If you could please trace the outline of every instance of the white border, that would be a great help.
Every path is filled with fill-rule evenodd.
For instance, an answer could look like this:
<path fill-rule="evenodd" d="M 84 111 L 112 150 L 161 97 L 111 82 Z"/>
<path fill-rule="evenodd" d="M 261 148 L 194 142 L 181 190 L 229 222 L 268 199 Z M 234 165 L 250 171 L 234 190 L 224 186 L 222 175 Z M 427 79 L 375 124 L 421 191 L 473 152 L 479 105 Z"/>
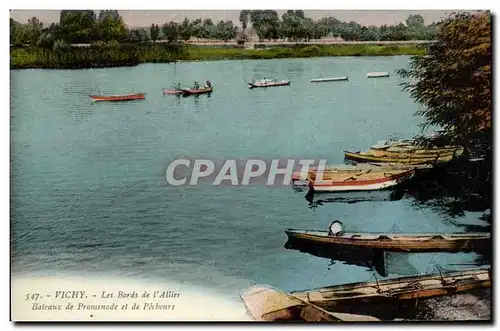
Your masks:
<path fill-rule="evenodd" d="M 419 1 L 398 2 L 374 0 L 338 2 L 332 1 L 320 1 L 303 3 L 296 1 L 292 2 L 288 0 L 273 1 L 255 0 L 236 3 L 227 1 L 206 1 L 194 0 L 189 2 L 143 1 L 108 0 L 104 4 L 102 1 L 88 0 L 84 2 L 48 1 L 20 0 L 12 3 L 2 2 L 2 6 L 7 5 L 4 13 L 8 13 L 7 9 L 52 9 L 56 8 L 107 9 L 111 8 L 126 9 L 175 9 L 179 10 L 198 9 L 234 9 L 238 10 L 243 7 L 247 9 L 307 9 L 311 10 L 334 9 L 358 10 L 362 9 L 423 10 L 490 9 L 495 13 L 499 2 L 480 0 L 473 1 L 458 0 L 439 3 L 427 0 Z M 2 264 L 4 272 L 2 274 L 2 285 L 3 292 L 1 305 L 3 313 L 3 323 L 5 324 L 7 312 L 9 311 L 10 300 L 8 287 L 10 276 L 5 266 L 10 266 L 9 254 L 10 250 L 10 220 L 9 216 L 10 204 L 9 196 L 10 178 L 5 174 L 10 174 L 10 138 L 10 127 L 9 82 L 10 76 L 8 64 L 9 59 L 8 50 L 8 30 L 6 24 L 2 30 L 2 46 L 6 48 L 2 55 L 4 57 L 1 76 L 4 81 L 1 100 L 4 104 L 2 114 L 0 143 L 2 151 L 2 181 L 0 185 L 2 191 L 1 210 L 4 217 L 2 219 L 3 229 L 2 233 L 5 239 L 3 245 Z M 158 325 L 162 328 L 176 329 L 192 328 L 192 325 L 182 326 L 168 325 Z M 117 326 L 99 326 L 94 328 L 100 330 L 111 328 L 122 329 L 123 325 Z M 451 326 L 438 326 L 445 329 L 454 329 L 462 326 L 453 325 Z M 402 327 L 397 325 L 382 325 L 383 328 Z M 138 329 L 142 327 L 136 325 L 127 327 L 127 329 Z M 498 317 L 498 305 L 494 305 L 495 309 L 494 316 Z M 498 44 L 498 33 L 494 32 L 495 44 Z M 64 325 L 57 328 L 63 330 L 73 327 Z M 419 325 L 404 325 L 405 328 L 421 327 Z M 25 330 L 35 329 L 35 326 L 23 326 Z M 498 94 L 498 84 L 494 83 L 496 97 Z M 467 324 L 461 327 L 474 328 L 479 327 Z M 251 328 L 247 325 L 242 325 L 237 328 Z M 361 329 L 364 327 L 356 326 L 349 329 Z M 212 327 L 218 328 L 224 325 L 217 324 Z M 499 143 L 495 133 L 495 145 Z M 8 323 L 9 327 L 13 329 L 13 323 Z M 496 290 L 496 269 L 494 287 Z M 496 156 L 494 164 L 499 164 Z M 494 63 L 498 63 L 496 54 Z M 224 326 L 232 328 L 233 324 Z M 494 225 L 495 233 L 498 226 Z"/>

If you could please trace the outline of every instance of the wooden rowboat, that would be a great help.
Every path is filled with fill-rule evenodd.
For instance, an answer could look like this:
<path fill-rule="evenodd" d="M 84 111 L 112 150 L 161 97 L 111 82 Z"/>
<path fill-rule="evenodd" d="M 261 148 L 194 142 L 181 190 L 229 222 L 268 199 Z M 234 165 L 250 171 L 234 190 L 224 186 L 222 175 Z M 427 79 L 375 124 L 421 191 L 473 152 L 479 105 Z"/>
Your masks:
<path fill-rule="evenodd" d="M 391 75 L 387 72 L 371 72 L 366 74 L 366 76 L 369 78 L 375 78 L 384 77 L 388 77 Z"/>
<path fill-rule="evenodd" d="M 491 248 L 491 238 L 489 233 L 459 233 L 437 234 L 415 233 L 345 233 L 337 236 L 329 235 L 328 231 L 314 230 L 288 229 L 285 231 L 289 241 L 297 241 L 306 242 L 310 245 L 314 244 L 331 247 L 333 249 L 341 249 L 345 247 L 356 247 L 370 249 L 378 249 L 386 251 L 399 252 L 465 252 L 477 250 L 486 251 Z"/>
<path fill-rule="evenodd" d="M 420 164 L 410 165 L 394 163 L 361 163 L 354 165 L 347 165 L 343 164 L 335 165 L 327 165 L 323 172 L 326 175 L 334 173 L 362 174 L 368 171 L 375 172 L 386 172 L 389 170 L 421 170 L 434 168 L 429 164 Z M 295 186 L 307 186 L 310 178 L 314 178 L 314 174 L 318 171 L 318 167 L 312 167 L 307 171 L 297 170 L 292 173 L 292 184 Z"/>
<path fill-rule="evenodd" d="M 183 94 L 184 96 L 193 95 L 197 95 L 210 93 L 214 90 L 213 89 L 212 87 L 205 87 L 207 88 L 193 89 L 182 89 Z"/>
<path fill-rule="evenodd" d="M 325 172 L 320 176 L 316 176 L 316 173 L 310 173 L 308 178 L 310 189 L 315 192 L 338 192 L 361 191 L 367 191 L 380 190 L 395 186 L 399 184 L 403 181 L 409 178 L 414 174 L 414 169 L 409 170 L 393 170 L 377 171 L 373 172 L 369 170 L 361 173 L 351 174 L 353 173 L 337 173 Z"/>
<path fill-rule="evenodd" d="M 145 97 L 146 93 L 136 93 L 138 94 L 122 95 L 105 96 L 91 95 L 90 97 L 94 102 L 107 101 L 123 101 L 140 100 L 145 99 Z"/>
<path fill-rule="evenodd" d="M 263 80 L 254 82 L 250 83 L 247 83 L 250 89 L 257 88 L 273 87 L 282 86 L 286 86 L 290 85 L 290 81 L 288 80 L 276 81 L 278 80 Z"/>
<path fill-rule="evenodd" d="M 335 77 L 325 78 L 311 79 L 310 82 L 323 82 L 340 81 L 347 81 L 348 79 L 348 77 L 347 76 L 343 76 L 341 77 Z"/>
<path fill-rule="evenodd" d="M 382 280 L 374 282 L 363 282 L 332 286 L 303 291 L 292 292 L 291 294 L 298 298 L 328 310 L 353 312 L 360 310 L 373 314 L 372 307 L 383 307 L 387 310 L 415 300 L 466 292 L 475 289 L 491 287 L 490 269 L 472 269 L 460 271 Z"/>
<path fill-rule="evenodd" d="M 180 95 L 184 93 L 183 90 L 179 89 L 163 89 L 163 94 L 166 95 Z"/>
<path fill-rule="evenodd" d="M 248 312 L 255 321 L 291 321 L 314 322 L 376 322 L 380 320 L 371 316 L 329 312 L 310 303 L 284 292 L 266 285 L 254 285 L 242 293 L 241 297 L 246 307 Z"/>
<path fill-rule="evenodd" d="M 365 162 L 388 163 L 397 163 L 410 165 L 427 164 L 434 164 L 443 163 L 451 161 L 454 157 L 454 153 L 448 153 L 433 155 L 421 155 L 413 153 L 392 153 L 373 151 L 362 152 L 344 151 L 345 158 L 357 162 Z"/>

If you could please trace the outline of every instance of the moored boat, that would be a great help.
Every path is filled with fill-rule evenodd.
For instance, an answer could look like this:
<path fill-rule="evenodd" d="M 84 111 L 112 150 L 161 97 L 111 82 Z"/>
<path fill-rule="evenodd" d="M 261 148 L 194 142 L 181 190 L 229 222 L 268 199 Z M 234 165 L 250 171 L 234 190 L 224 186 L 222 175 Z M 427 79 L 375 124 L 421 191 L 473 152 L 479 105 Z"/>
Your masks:
<path fill-rule="evenodd" d="M 324 82 L 341 81 L 346 81 L 348 80 L 348 76 L 342 76 L 338 77 L 334 77 L 324 78 L 311 79 L 310 82 Z"/>
<path fill-rule="evenodd" d="M 290 81 L 288 80 L 283 80 L 279 81 L 274 79 L 263 79 L 261 80 L 247 83 L 250 89 L 255 88 L 273 87 L 280 86 L 286 86 L 290 85 Z"/>
<path fill-rule="evenodd" d="M 266 285 L 254 285 L 242 293 L 241 297 L 248 312 L 255 321 L 291 321 L 314 322 L 376 322 L 380 320 L 371 316 L 329 312 L 315 305 L 284 292 Z"/>
<path fill-rule="evenodd" d="M 120 95 L 103 96 L 97 95 L 92 95 L 90 96 L 91 100 L 95 102 L 106 101 L 123 101 L 140 100 L 145 99 L 145 97 L 146 93 L 136 93 L 138 94 Z"/>
<path fill-rule="evenodd" d="M 353 173 L 340 173 L 324 172 L 319 176 L 315 176 L 320 173 L 310 173 L 308 178 L 310 189 L 315 192 L 338 192 L 361 191 L 365 191 L 380 190 L 392 187 L 411 177 L 414 173 L 414 169 L 406 170 L 396 170 L 372 171 L 371 169 L 364 172 L 352 174 Z"/>
<path fill-rule="evenodd" d="M 344 154 L 346 159 L 358 162 L 392 163 L 398 163 L 411 165 L 422 164 L 435 164 L 449 162 L 455 157 L 458 152 L 448 152 L 432 154 L 423 154 L 411 153 L 395 152 L 377 151 L 371 150 L 366 152 L 344 151 Z"/>
<path fill-rule="evenodd" d="M 372 307 L 388 307 L 389 310 L 405 303 L 428 298 L 466 292 L 471 290 L 491 287 L 490 269 L 470 269 L 460 271 L 405 277 L 367 282 L 363 282 L 332 286 L 309 290 L 292 292 L 294 296 L 327 310 L 356 312 L 358 310 L 371 313 Z"/>
<path fill-rule="evenodd" d="M 452 252 L 485 251 L 491 248 L 491 238 L 489 233 L 449 233 L 443 234 L 421 233 L 375 233 L 371 232 L 365 233 L 344 233 L 337 235 L 332 235 L 330 231 L 295 229 L 287 229 L 286 232 L 289 241 L 302 241 L 310 244 L 314 244 L 331 247 L 333 249 L 339 249 L 345 247 L 356 247 L 370 249 L 378 249 L 386 251 L 399 252 Z"/>
<path fill-rule="evenodd" d="M 388 77 L 391 75 L 387 72 L 371 72 L 366 74 L 366 76 L 369 78 L 377 78 L 384 77 Z"/>

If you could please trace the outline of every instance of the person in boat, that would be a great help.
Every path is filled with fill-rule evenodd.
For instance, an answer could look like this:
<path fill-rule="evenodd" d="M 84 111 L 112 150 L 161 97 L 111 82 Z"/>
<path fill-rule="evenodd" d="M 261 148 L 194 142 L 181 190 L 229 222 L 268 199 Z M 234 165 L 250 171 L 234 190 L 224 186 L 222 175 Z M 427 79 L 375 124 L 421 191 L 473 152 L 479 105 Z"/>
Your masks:
<path fill-rule="evenodd" d="M 181 90 L 181 84 L 179 83 L 177 83 L 176 88 L 175 86 L 176 90 Z"/>
<path fill-rule="evenodd" d="M 206 86 L 207 88 L 211 88 L 211 83 L 208 79 L 206 82 Z"/>
<path fill-rule="evenodd" d="M 328 236 L 343 236 L 344 232 L 343 226 L 342 222 L 336 220 L 332 222 L 331 222 L 328 228 Z"/>
<path fill-rule="evenodd" d="M 199 86 L 198 82 L 195 81 L 193 87 L 193 89 L 197 90 L 198 88 L 199 90 Z"/>

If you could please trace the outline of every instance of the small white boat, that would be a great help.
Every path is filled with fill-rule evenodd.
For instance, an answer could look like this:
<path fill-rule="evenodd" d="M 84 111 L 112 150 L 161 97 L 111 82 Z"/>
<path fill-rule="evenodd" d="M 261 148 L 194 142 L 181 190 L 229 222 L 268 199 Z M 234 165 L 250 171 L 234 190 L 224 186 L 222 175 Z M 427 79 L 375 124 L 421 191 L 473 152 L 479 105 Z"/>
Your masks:
<path fill-rule="evenodd" d="M 348 80 L 348 76 L 343 76 L 339 77 L 335 77 L 323 78 L 311 79 L 310 82 L 323 82 L 340 81 L 346 81 Z"/>
<path fill-rule="evenodd" d="M 387 72 L 371 72 L 366 74 L 366 76 L 369 78 L 375 78 L 384 77 L 388 77 L 391 75 Z"/>

